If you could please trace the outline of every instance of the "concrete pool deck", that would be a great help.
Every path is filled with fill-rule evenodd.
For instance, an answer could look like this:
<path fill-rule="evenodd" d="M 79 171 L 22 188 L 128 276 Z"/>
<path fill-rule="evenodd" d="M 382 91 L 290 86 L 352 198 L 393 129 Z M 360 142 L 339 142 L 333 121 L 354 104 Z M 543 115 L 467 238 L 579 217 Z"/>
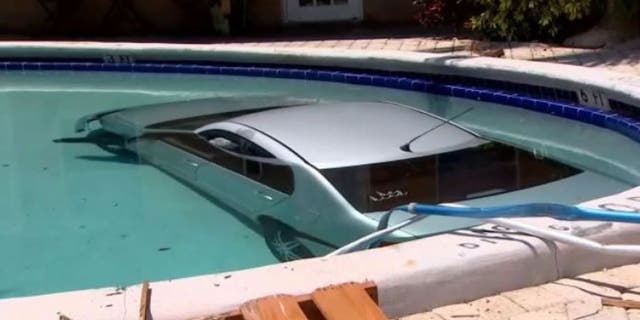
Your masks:
<path fill-rule="evenodd" d="M 579 66 L 600 68 L 616 72 L 640 75 L 640 38 L 610 47 L 595 49 L 586 49 L 566 47 L 557 45 L 534 42 L 489 42 L 466 39 L 434 37 L 420 37 L 388 38 L 372 36 L 368 38 L 314 40 L 289 39 L 249 40 L 236 40 L 216 43 L 220 44 L 239 45 L 250 47 L 341 49 L 404 51 L 439 53 L 451 53 L 457 55 L 479 55 L 500 56 L 505 59 L 516 60 L 527 60 L 566 64 Z"/>
<path fill-rule="evenodd" d="M 544 285 L 504 292 L 498 295 L 478 299 L 470 302 L 439 307 L 431 311 L 400 318 L 400 320 L 458 320 L 462 319 L 489 320 L 534 320 L 538 319 L 567 320 L 583 319 L 588 320 L 604 319 L 613 320 L 635 320 L 640 319 L 640 308 L 624 308 L 611 305 L 611 300 L 621 300 L 640 303 L 640 265 L 633 264 L 625 266 L 558 280 Z"/>

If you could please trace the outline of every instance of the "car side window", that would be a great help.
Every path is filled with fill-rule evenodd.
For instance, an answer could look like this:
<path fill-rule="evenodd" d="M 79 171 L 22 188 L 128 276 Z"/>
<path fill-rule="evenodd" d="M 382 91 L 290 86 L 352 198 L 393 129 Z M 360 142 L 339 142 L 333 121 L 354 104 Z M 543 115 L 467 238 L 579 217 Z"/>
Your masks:
<path fill-rule="evenodd" d="M 216 150 L 212 161 L 217 164 L 241 174 L 255 181 L 279 191 L 289 194 L 293 193 L 294 185 L 293 172 L 289 166 L 277 164 L 239 157 L 233 154 L 244 156 L 268 159 L 276 159 L 273 155 L 261 147 L 245 138 L 230 132 L 216 129 L 200 133 L 200 136 L 209 142 Z M 232 167 L 228 167 L 231 163 Z"/>
<path fill-rule="evenodd" d="M 154 138 L 165 142 L 176 147 L 184 150 L 190 153 L 207 160 L 212 160 L 211 147 L 207 141 L 196 135 L 188 134 L 154 134 Z"/>

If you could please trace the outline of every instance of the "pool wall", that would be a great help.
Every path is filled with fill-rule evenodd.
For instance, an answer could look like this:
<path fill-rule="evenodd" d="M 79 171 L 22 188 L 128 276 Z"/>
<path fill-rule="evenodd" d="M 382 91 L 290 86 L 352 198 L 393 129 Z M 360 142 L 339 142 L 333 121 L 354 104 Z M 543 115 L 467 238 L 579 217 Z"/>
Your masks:
<path fill-rule="evenodd" d="M 298 79 L 338 82 L 410 90 L 502 104 L 550 114 L 596 125 L 616 131 L 640 142 L 640 91 L 640 78 L 601 70 L 557 64 L 489 58 L 405 52 L 304 49 L 282 49 L 203 45 L 117 44 L 94 43 L 82 45 L 23 43 L 7 43 L 0 45 L 0 70 L 54 70 L 207 74 Z"/>
<path fill-rule="evenodd" d="M 223 74 L 330 81 L 405 89 L 491 102 L 541 112 L 605 127 L 640 142 L 640 78 L 574 66 L 487 58 L 402 52 L 255 48 L 242 46 L 74 43 L 3 43 L 0 47 L 0 70 L 55 70 Z M 249 299 L 276 293 L 305 294 L 317 287 L 339 282 L 373 280 L 378 284 L 382 308 L 392 316 L 401 316 L 452 303 L 460 302 L 595 270 L 640 261 L 634 257 L 618 257 L 598 255 L 578 248 L 511 233 L 499 227 L 485 225 L 476 228 L 368 251 L 330 258 L 318 258 L 229 273 L 152 283 L 153 294 L 151 306 L 154 319 L 188 318 L 227 311 Z M 0 318 L 22 317 L 37 318 L 56 317 L 59 312 L 71 318 L 111 319 L 115 317 L 136 319 L 140 287 L 132 286 L 123 291 L 109 288 L 0 300 Z M 524 219 L 532 224 L 584 235 L 605 243 L 640 243 L 640 227 L 634 225 L 588 222 L 561 222 L 544 218 Z M 640 209 L 640 187 L 624 193 L 586 203 L 591 206 L 617 205 Z"/>

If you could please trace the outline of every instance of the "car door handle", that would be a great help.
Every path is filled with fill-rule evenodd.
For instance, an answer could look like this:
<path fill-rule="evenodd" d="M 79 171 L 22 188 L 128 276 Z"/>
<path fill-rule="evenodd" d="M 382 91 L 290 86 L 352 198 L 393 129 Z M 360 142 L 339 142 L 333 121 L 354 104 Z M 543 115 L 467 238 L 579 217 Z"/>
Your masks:
<path fill-rule="evenodd" d="M 183 158 L 183 161 L 189 165 L 190 166 L 194 167 L 198 167 L 199 165 L 199 163 L 187 158 Z"/>
<path fill-rule="evenodd" d="M 262 198 L 266 200 L 271 201 L 273 200 L 273 197 L 265 192 L 266 191 L 258 190 L 254 192 L 256 193 L 255 194 Z"/>

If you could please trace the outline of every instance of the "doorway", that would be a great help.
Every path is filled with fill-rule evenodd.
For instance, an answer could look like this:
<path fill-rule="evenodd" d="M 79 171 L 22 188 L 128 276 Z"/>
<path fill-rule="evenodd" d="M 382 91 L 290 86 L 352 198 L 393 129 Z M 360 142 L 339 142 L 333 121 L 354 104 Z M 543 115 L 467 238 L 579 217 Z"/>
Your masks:
<path fill-rule="evenodd" d="M 285 22 L 316 22 L 339 21 L 358 21 L 362 19 L 362 0 L 283 0 L 285 7 Z"/>

